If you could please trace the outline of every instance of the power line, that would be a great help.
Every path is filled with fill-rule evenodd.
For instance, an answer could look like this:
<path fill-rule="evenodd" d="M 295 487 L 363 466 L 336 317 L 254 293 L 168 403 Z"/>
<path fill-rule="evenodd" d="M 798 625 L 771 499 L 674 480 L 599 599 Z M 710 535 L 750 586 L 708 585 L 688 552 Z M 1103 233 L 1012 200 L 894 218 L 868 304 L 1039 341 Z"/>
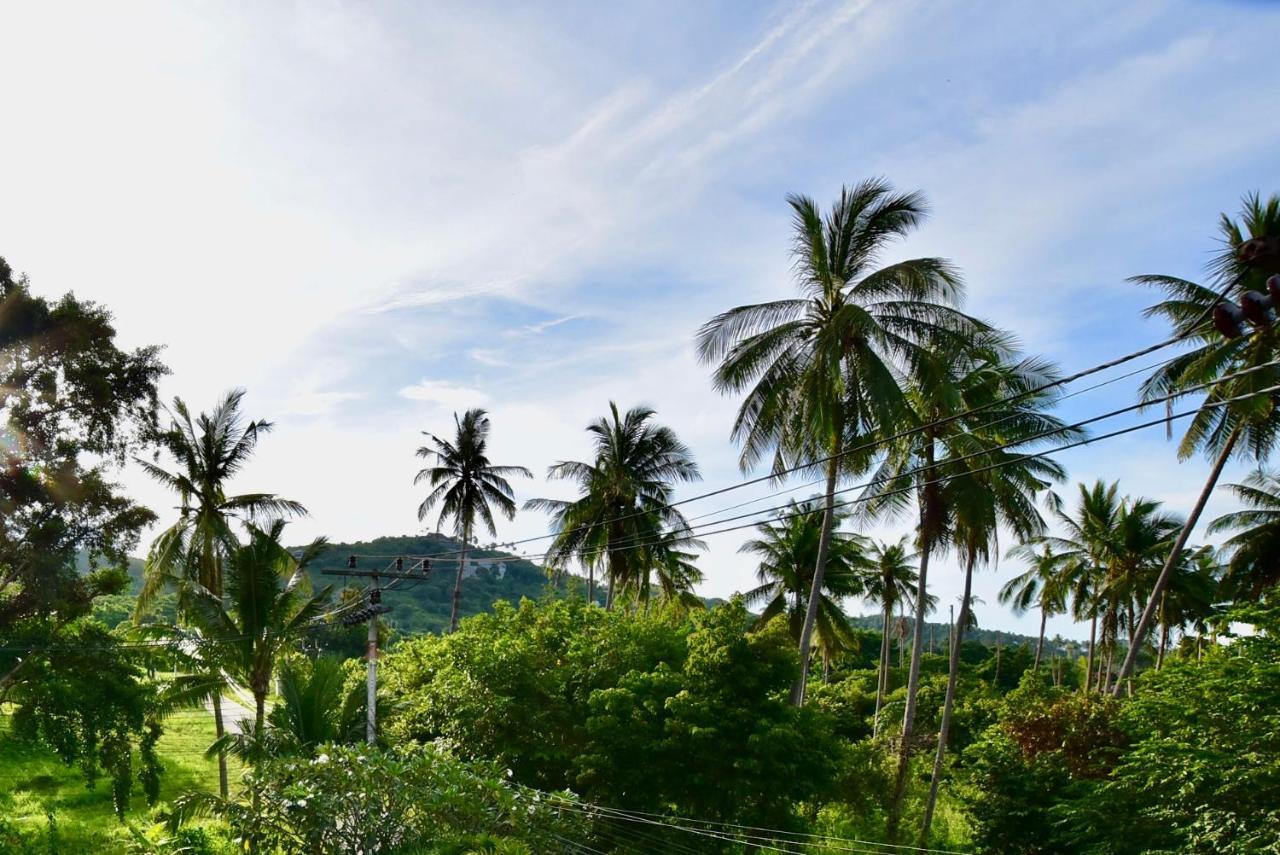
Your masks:
<path fill-rule="evenodd" d="M 1088 445 L 1138 430 L 1192 416 L 1204 409 L 1222 406 L 1275 392 L 1280 385 L 1215 402 L 1208 402 L 1196 408 L 1095 437 L 1056 446 L 1048 451 L 1032 454 L 1019 454 L 1017 459 L 885 492 L 878 495 L 834 504 L 839 508 L 916 490 L 922 486 L 946 483 L 959 477 L 993 470 L 1025 460 L 1045 457 L 1057 452 Z M 1154 399 L 1133 404 L 1034 435 L 975 452 L 936 465 L 952 465 L 1020 446 L 1024 446 L 1101 421 L 1183 397 L 1197 390 L 1278 366 L 1280 361 L 1273 361 L 1245 369 Z M 698 529 L 788 509 L 790 503 L 755 511 L 689 528 L 685 542 L 693 538 L 725 533 L 753 527 L 759 523 L 791 518 L 803 512 L 799 512 L 758 519 L 745 525 L 707 531 Z M 919 466 L 885 479 L 875 479 L 839 489 L 834 494 L 842 494 L 874 486 L 887 480 L 900 480 L 923 472 L 930 467 Z M 645 548 L 660 542 L 657 537 L 646 541 L 624 542 L 608 551 Z M 508 556 L 508 561 L 541 557 L 535 552 Z"/>
<path fill-rule="evenodd" d="M 1069 384 L 1089 376 L 1117 367 L 1191 338 L 1212 312 L 1212 306 L 1188 332 L 1173 336 L 1125 355 L 1103 362 L 1061 378 L 1046 382 L 1014 394 L 944 417 L 926 422 L 884 437 L 876 438 L 840 452 L 823 456 L 734 484 L 708 491 L 660 506 L 657 510 L 668 510 L 761 483 L 779 480 L 788 474 L 809 469 L 835 459 L 861 453 L 926 431 L 935 429 L 970 416 Z M 566 533 L 563 531 L 506 542 L 511 547 L 558 537 Z M 603 524 L 628 520 L 654 510 L 634 511 L 606 520 Z M 1232 280 L 1218 295 L 1218 300 L 1222 299 L 1237 280 Z M 1117 382 L 1138 372 L 1132 372 L 1107 382 Z M 588 526 L 583 525 L 567 530 L 574 531 Z M 447 552 L 442 555 L 457 555 L 461 552 Z M 1182 390 L 1179 395 L 1188 394 L 1187 390 Z M 1106 385 L 1100 382 L 1095 388 Z"/>

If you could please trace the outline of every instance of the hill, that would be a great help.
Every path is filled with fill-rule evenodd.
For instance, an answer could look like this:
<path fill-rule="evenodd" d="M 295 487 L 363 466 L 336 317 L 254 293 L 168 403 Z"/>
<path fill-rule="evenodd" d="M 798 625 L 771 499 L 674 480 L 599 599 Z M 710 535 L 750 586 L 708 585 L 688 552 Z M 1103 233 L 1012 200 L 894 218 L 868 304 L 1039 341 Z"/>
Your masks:
<path fill-rule="evenodd" d="M 313 583 L 317 588 L 332 584 L 336 592 L 347 585 L 363 587 L 369 583 L 369 578 L 336 576 L 347 569 L 348 558 L 355 555 L 357 568 L 362 571 L 393 569 L 396 558 L 403 557 L 405 571 L 415 570 L 422 556 L 440 556 L 424 578 L 400 582 L 384 591 L 383 603 L 393 609 L 385 618 L 387 625 L 399 633 L 410 635 L 438 631 L 448 628 L 460 542 L 448 536 L 432 534 L 381 537 L 369 541 L 331 543 L 311 566 Z M 494 602 L 501 599 L 517 604 L 522 597 L 537 598 L 545 594 L 585 589 L 585 580 L 568 574 L 555 585 L 540 567 L 527 560 L 496 550 L 473 547 L 469 552 L 467 575 L 463 584 L 460 613 L 464 617 L 491 610 Z"/>

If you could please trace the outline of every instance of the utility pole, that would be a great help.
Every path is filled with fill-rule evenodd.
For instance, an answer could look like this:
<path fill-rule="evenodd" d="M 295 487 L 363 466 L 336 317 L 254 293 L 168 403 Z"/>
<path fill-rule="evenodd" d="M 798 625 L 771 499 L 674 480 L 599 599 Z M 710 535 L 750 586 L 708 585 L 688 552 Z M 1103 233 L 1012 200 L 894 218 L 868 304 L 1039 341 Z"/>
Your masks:
<path fill-rule="evenodd" d="M 376 740 L 376 697 L 378 649 L 377 644 L 377 618 L 375 614 L 368 619 L 368 627 L 366 653 L 367 663 L 366 744 L 373 745 Z M 378 586 L 378 577 L 374 575 L 369 596 L 370 603 L 375 606 L 380 605 L 381 592 Z"/>
<path fill-rule="evenodd" d="M 376 699 L 378 647 L 378 617 L 392 610 L 381 603 L 380 579 L 391 578 L 393 586 L 397 580 L 412 579 L 422 580 L 429 575 L 431 568 L 430 558 L 422 558 L 417 568 L 421 572 L 404 571 L 404 558 L 397 558 L 388 569 L 380 571 L 358 570 L 358 558 L 354 554 L 348 558 L 345 570 L 325 570 L 324 575 L 368 577 L 372 580 L 367 594 L 369 606 L 357 610 L 345 616 L 342 620 L 343 626 L 353 626 L 360 623 L 368 623 L 366 647 L 367 673 L 366 724 L 366 742 L 372 746 L 376 741 Z"/>

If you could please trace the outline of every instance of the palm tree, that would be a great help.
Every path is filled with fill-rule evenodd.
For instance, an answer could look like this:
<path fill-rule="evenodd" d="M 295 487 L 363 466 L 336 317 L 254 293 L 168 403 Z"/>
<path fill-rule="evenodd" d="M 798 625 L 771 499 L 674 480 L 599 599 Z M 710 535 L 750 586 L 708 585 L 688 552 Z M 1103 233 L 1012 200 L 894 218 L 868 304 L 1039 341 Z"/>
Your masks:
<path fill-rule="evenodd" d="M 1164 290 L 1167 299 L 1147 310 L 1145 314 L 1169 320 L 1175 334 L 1195 342 L 1195 346 L 1158 369 L 1143 385 L 1143 397 L 1154 400 L 1179 391 L 1197 392 L 1209 382 L 1200 411 L 1192 419 L 1177 449 L 1181 460 L 1203 452 L 1215 459 L 1207 481 L 1164 562 L 1134 631 L 1137 643 L 1131 644 L 1115 687 L 1116 694 L 1136 663 L 1138 652 L 1152 624 L 1164 590 L 1226 464 L 1235 452 L 1259 461 L 1266 459 L 1280 433 L 1280 395 L 1273 390 L 1280 382 L 1280 368 L 1271 365 L 1280 347 L 1280 325 L 1259 324 L 1230 339 L 1220 335 L 1209 319 L 1219 302 L 1218 293 L 1267 292 L 1267 276 L 1280 272 L 1280 196 L 1272 196 L 1264 202 L 1256 192 L 1245 197 L 1239 222 L 1225 214 L 1220 217 L 1219 238 L 1223 248 L 1211 264 L 1212 287 L 1171 276 L 1151 275 L 1135 277 L 1132 281 Z M 1225 405 L 1221 402 L 1244 396 L 1244 400 Z M 1231 376 L 1243 370 L 1251 371 L 1243 376 Z"/>
<path fill-rule="evenodd" d="M 1033 669 L 1038 670 L 1042 657 L 1046 626 L 1048 618 L 1065 612 L 1068 592 L 1062 557 L 1053 553 L 1049 546 L 1034 539 L 1017 545 L 1010 552 L 1008 556 L 1022 558 L 1028 561 L 1029 567 L 1022 573 L 1006 582 L 999 591 L 998 598 L 1001 603 L 1010 606 L 1016 614 L 1020 615 L 1033 608 L 1039 609 L 1040 621 L 1034 660 Z"/>
<path fill-rule="evenodd" d="M 1206 546 L 1198 549 L 1188 548 L 1171 577 L 1162 595 L 1157 616 L 1160 632 L 1156 656 L 1156 669 L 1162 668 L 1172 631 L 1177 630 L 1185 636 L 1187 627 L 1191 626 L 1201 633 L 1206 631 L 1209 619 L 1215 612 L 1214 604 L 1221 588 L 1220 578 L 1224 569 L 1219 563 L 1215 549 Z"/>
<path fill-rule="evenodd" d="M 492 536 L 497 536 L 493 513 L 494 508 L 509 520 L 514 518 L 516 507 L 512 488 L 506 479 L 514 475 L 533 477 L 527 468 L 520 466 L 497 466 L 490 463 L 486 453 L 490 426 L 489 420 L 484 409 L 474 408 L 465 412 L 460 420 L 455 412 L 455 437 L 452 442 L 425 432 L 431 444 L 417 449 L 417 457 L 435 460 L 435 465 L 421 469 L 415 477 L 414 484 L 427 481 L 432 490 L 418 507 L 418 518 L 423 521 L 438 502 L 441 506 L 437 522 L 438 530 L 448 518 L 452 520 L 454 533 L 461 541 L 451 609 L 450 632 L 457 630 L 463 577 L 469 548 L 477 521 L 483 524 Z"/>
<path fill-rule="evenodd" d="M 956 309 L 963 291 L 959 274 L 947 260 L 925 257 L 878 266 L 886 247 L 913 231 L 925 217 L 925 201 L 919 193 L 898 193 L 880 178 L 845 187 L 825 218 L 811 198 L 795 195 L 787 198 L 793 212 L 793 259 L 799 297 L 737 307 L 710 319 L 697 334 L 700 359 L 717 364 L 713 382 L 721 393 L 746 393 L 731 434 L 742 446 L 740 465 L 746 471 L 771 454 L 774 473 L 809 464 L 826 468 L 825 513 L 809 605 L 800 636 L 801 670 L 792 701 L 802 705 L 810 657 L 810 646 L 834 523 L 834 494 L 841 475 L 865 472 L 872 456 L 857 444 L 878 430 L 888 433 L 911 418 L 901 383 L 902 369 L 931 348 L 962 340 L 983 326 Z"/>
<path fill-rule="evenodd" d="M 217 596 L 198 583 L 184 582 L 179 589 L 184 608 L 205 644 L 205 657 L 218 666 L 231 681 L 250 690 L 255 702 L 255 736 L 261 737 L 265 721 L 265 705 L 277 662 L 322 612 L 329 598 L 330 587 L 311 593 L 307 566 L 325 549 L 325 539 L 315 540 L 296 557 L 281 543 L 285 521 L 274 520 L 263 529 L 250 524 L 248 541 L 232 550 L 226 561 L 226 597 Z"/>
<path fill-rule="evenodd" d="M 158 437 L 158 444 L 180 467 L 170 472 L 152 461 L 136 460 L 153 479 L 179 495 L 179 519 L 154 540 L 144 564 L 143 584 L 137 600 L 134 620 L 138 620 L 165 586 L 184 580 L 197 583 L 217 599 L 222 596 L 225 557 L 238 546 L 232 524 L 271 517 L 298 516 L 307 513 L 301 504 L 267 493 L 227 494 L 230 480 L 244 468 L 256 449 L 259 438 L 274 427 L 265 420 L 244 421 L 239 408 L 245 392 L 241 388 L 228 393 L 212 411 L 193 420 L 185 403 L 176 397 L 170 411 L 171 425 Z M 225 733 L 220 695 L 212 696 L 216 735 L 221 738 Z M 226 798 L 228 787 L 225 755 L 218 754 L 220 793 Z"/>
<path fill-rule="evenodd" d="M 664 552 L 676 541 L 693 546 L 685 517 L 671 505 L 674 482 L 699 480 L 700 474 L 690 451 L 669 427 L 653 424 L 654 409 L 639 405 L 621 415 L 615 402 L 609 402 L 610 414 L 588 425 L 596 453 L 593 462 L 561 461 L 549 467 L 548 478 L 574 480 L 580 488 L 580 498 L 570 501 L 541 498 L 526 501 L 525 508 L 550 512 L 555 537 L 547 551 L 547 564 L 562 568 L 575 558 L 588 568 L 588 603 L 594 600 L 594 569 L 603 563 L 609 586 L 606 606 L 611 608 L 617 590 L 634 586 L 643 600 L 648 598 L 651 575 Z"/>
<path fill-rule="evenodd" d="M 270 729 L 279 735 L 279 742 L 295 752 L 309 752 L 317 746 L 328 743 L 358 744 L 364 740 L 364 686 L 348 689 L 345 684 L 346 676 L 343 659 L 332 655 L 324 655 L 313 660 L 291 661 L 282 665 L 279 671 L 280 699 L 268 716 Z"/>
<path fill-rule="evenodd" d="M 1264 590 L 1280 583 L 1280 474 L 1260 470 L 1249 475 L 1243 483 L 1228 485 L 1236 498 L 1246 505 L 1246 509 L 1229 513 L 1213 521 L 1209 528 L 1210 533 L 1234 532 L 1222 546 L 1227 559 L 1224 581 L 1226 592 L 1234 598 L 1257 599 Z"/>
<path fill-rule="evenodd" d="M 1035 357 L 1012 361 L 1009 346 L 1002 336 L 989 336 L 974 349 L 947 360 L 954 374 L 945 383 L 915 392 L 914 397 L 927 407 L 934 406 L 938 390 L 953 391 L 960 409 L 938 433 L 938 469 L 945 481 L 937 486 L 945 517 L 942 523 L 946 537 L 958 549 L 966 571 L 955 639 L 950 653 L 949 672 L 929 795 L 926 804 L 920 839 L 927 845 L 942 772 L 960 665 L 961 643 L 973 617 L 972 576 L 977 563 L 989 563 L 997 550 L 999 531 L 1008 530 L 1022 541 L 1042 535 L 1046 524 L 1036 505 L 1036 499 L 1066 475 L 1061 465 L 1035 453 L 1036 446 L 1060 444 L 1081 433 L 1047 413 L 1059 397 L 1057 391 L 1043 389 L 1058 376 L 1050 364 Z M 932 380 L 940 372 L 928 371 L 921 375 Z M 900 775 L 906 771 L 900 754 Z M 904 723 L 904 737 L 911 731 Z"/>
<path fill-rule="evenodd" d="M 913 564 L 917 556 L 909 551 L 908 536 L 904 536 L 894 544 L 876 542 L 868 549 L 868 558 L 872 565 L 872 572 L 867 575 L 863 598 L 880 605 L 882 615 L 882 637 L 880 655 L 877 671 L 877 690 L 875 712 L 873 723 L 873 736 L 878 736 L 881 710 L 888 687 L 888 676 L 890 660 L 890 629 L 894 607 L 901 605 L 912 605 L 918 592 L 916 584 L 918 577 Z"/>
<path fill-rule="evenodd" d="M 921 554 L 920 587 L 925 592 L 928 565 L 932 554 L 953 545 L 960 548 L 968 579 L 977 560 L 985 560 L 989 535 L 1002 523 L 1032 532 L 1039 517 L 1033 497 L 1062 475 L 1055 463 L 1024 453 L 1035 443 L 1064 441 L 1077 433 L 1044 412 L 1056 399 L 1058 393 L 1041 389 L 1056 376 L 1051 365 L 1036 358 L 1017 359 L 1014 344 L 1007 335 L 987 329 L 957 347 L 941 348 L 916 358 L 907 395 L 919 430 L 898 436 L 891 444 L 866 493 L 865 515 L 899 514 L 909 506 L 913 492 L 918 510 L 917 546 Z M 887 832 L 895 840 L 908 777 L 923 648 L 924 602 L 918 598 L 894 793 L 889 804 Z"/>
<path fill-rule="evenodd" d="M 792 637 L 799 641 L 811 597 L 815 559 L 822 537 L 825 512 L 816 499 L 805 502 L 790 502 L 777 520 L 757 526 L 759 536 L 745 542 L 738 551 L 756 555 L 760 560 L 757 570 L 759 585 L 746 593 L 744 599 L 748 606 L 765 604 L 755 626 L 763 626 L 779 615 L 785 615 Z M 840 653 L 853 649 L 857 639 L 840 604 L 844 598 L 861 595 L 865 590 L 872 565 L 869 556 L 870 542 L 859 535 L 838 530 L 831 532 L 826 566 L 815 625 L 819 647 L 825 664 Z M 849 515 L 837 513 L 837 525 Z"/>
<path fill-rule="evenodd" d="M 660 602 L 671 604 L 680 610 L 705 608 L 705 602 L 693 592 L 694 586 L 703 581 L 704 575 L 695 562 L 697 556 L 693 549 L 705 549 L 705 543 L 690 536 L 686 529 L 666 529 L 658 542 L 651 546 L 653 570 L 658 582 Z M 641 592 L 641 600 L 648 601 L 648 590 Z"/>

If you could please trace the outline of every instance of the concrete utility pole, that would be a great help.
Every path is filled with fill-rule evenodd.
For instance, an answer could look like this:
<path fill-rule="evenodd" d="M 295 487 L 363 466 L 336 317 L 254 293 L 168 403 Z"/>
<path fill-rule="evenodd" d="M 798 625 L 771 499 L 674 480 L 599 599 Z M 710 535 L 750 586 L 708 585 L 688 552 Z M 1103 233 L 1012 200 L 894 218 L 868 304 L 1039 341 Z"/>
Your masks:
<path fill-rule="evenodd" d="M 366 651 L 367 663 L 366 742 L 372 746 L 376 740 L 376 696 L 378 651 L 377 646 L 377 618 L 375 614 L 368 621 L 367 647 Z M 370 603 L 376 606 L 380 603 L 381 592 L 378 586 L 378 577 L 374 575 L 370 595 Z"/>
<path fill-rule="evenodd" d="M 378 586 L 380 578 L 389 578 L 393 580 L 389 587 L 393 587 L 397 582 L 408 579 L 419 580 L 425 579 L 431 571 L 430 557 L 421 557 L 417 572 L 404 572 L 404 558 L 396 558 L 386 570 L 378 571 L 357 570 L 357 555 L 348 557 L 346 570 L 324 570 L 324 575 L 366 577 L 372 579 L 367 594 L 369 606 L 352 612 L 342 619 L 343 625 L 352 626 L 366 621 L 368 625 L 366 649 L 367 672 L 366 727 L 366 742 L 371 745 L 376 742 L 376 704 L 378 645 L 378 617 L 390 611 L 390 607 L 381 604 L 382 589 Z"/>

